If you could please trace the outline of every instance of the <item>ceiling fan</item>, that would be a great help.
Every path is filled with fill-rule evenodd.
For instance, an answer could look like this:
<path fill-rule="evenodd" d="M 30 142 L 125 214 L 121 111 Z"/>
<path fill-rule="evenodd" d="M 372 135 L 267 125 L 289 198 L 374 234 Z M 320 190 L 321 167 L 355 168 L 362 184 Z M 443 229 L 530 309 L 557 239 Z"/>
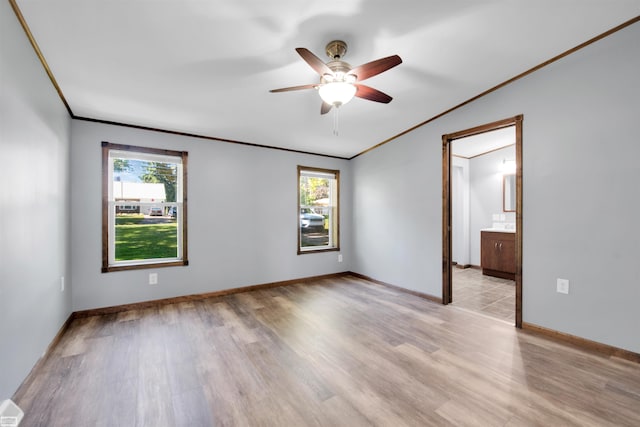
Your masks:
<path fill-rule="evenodd" d="M 390 69 L 402 63 L 401 58 L 397 55 L 386 57 L 352 68 L 351 65 L 342 60 L 347 51 L 347 44 L 339 39 L 327 43 L 325 50 L 330 61 L 325 63 L 306 48 L 295 48 L 298 53 L 320 76 L 320 83 L 310 84 L 270 90 L 274 93 L 310 89 L 317 89 L 322 100 L 321 114 L 326 114 L 334 107 L 338 108 L 351 100 L 354 96 L 372 101 L 383 103 L 390 103 L 392 97 L 378 90 L 360 83 L 365 80 Z"/>

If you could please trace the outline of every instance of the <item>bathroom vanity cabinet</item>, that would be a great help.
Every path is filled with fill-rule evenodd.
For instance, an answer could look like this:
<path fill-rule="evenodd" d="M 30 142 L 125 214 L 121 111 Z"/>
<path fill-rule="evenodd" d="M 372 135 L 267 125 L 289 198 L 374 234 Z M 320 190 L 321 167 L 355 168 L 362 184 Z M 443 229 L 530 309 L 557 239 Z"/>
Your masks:
<path fill-rule="evenodd" d="M 482 230 L 481 233 L 481 265 L 483 274 L 508 279 L 515 280 L 516 264 L 515 237 L 515 233 L 511 232 L 489 231 Z"/>

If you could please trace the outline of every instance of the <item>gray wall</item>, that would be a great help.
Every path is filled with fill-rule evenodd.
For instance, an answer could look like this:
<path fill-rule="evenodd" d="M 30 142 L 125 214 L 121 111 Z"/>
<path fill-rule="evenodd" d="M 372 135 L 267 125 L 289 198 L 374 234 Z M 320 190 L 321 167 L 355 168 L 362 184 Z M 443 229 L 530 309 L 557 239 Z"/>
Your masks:
<path fill-rule="evenodd" d="M 0 3 L 0 149 L 2 153 L 2 193 L 0 212 L 0 399 L 10 398 L 45 350 L 71 312 L 70 292 L 69 231 L 69 164 L 70 122 L 67 112 L 33 51 L 8 2 L 4 1 Z M 60 292 L 60 276 L 66 276 L 66 292 Z"/>
<path fill-rule="evenodd" d="M 354 270 L 386 282 L 437 296 L 441 296 L 441 226 L 441 135 L 520 114 L 524 114 L 523 159 L 523 321 L 640 353 L 637 327 L 640 323 L 640 273 L 636 266 L 640 250 L 640 227 L 636 224 L 640 204 L 637 119 L 640 113 L 640 86 L 637 79 L 640 66 L 640 23 L 627 28 L 381 147 L 355 159 L 352 165 L 354 185 Z M 566 295 L 556 293 L 556 278 L 570 279 L 570 293 Z"/>
<path fill-rule="evenodd" d="M 72 277 L 74 282 L 73 303 L 74 311 L 233 288 L 346 271 L 351 269 L 350 218 L 351 182 L 349 161 L 179 136 L 109 125 L 72 120 Z M 105 273 L 101 273 L 101 141 L 188 151 L 188 236 L 189 266 Z M 338 262 L 338 252 L 297 255 L 297 165 L 337 169 L 341 171 L 341 214 L 340 223 L 342 263 Z M 152 286 L 147 283 L 149 272 L 158 272 L 159 284 Z"/>
<path fill-rule="evenodd" d="M 634 266 L 640 251 L 640 228 L 636 224 L 640 148 L 635 127 L 639 111 L 640 88 L 638 84 L 640 24 L 630 27 L 351 162 L 78 121 L 71 122 L 6 1 L 0 3 L 1 44 L 0 53 L 0 125 L 6 189 L 0 210 L 0 345 L 0 400 L 13 394 L 72 311 L 352 270 L 394 284 L 434 295 L 441 295 L 441 135 L 518 114 L 524 114 L 524 279 L 524 321 L 638 352 L 637 326 L 640 322 L 640 274 Z M 189 151 L 189 266 L 100 274 L 101 244 L 100 141 Z M 338 263 L 336 252 L 296 256 L 296 168 L 297 164 L 341 170 L 341 230 L 343 263 Z M 557 276 L 571 280 L 569 296 L 554 291 Z M 160 273 L 157 286 L 146 284 L 149 271 Z M 60 292 L 60 277 L 66 277 L 66 292 Z"/>

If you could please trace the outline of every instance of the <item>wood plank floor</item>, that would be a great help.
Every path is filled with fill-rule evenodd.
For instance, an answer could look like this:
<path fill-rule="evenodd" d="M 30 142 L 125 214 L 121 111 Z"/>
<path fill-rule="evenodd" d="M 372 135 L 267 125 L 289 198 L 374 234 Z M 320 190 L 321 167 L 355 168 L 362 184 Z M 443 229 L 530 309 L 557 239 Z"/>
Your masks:
<path fill-rule="evenodd" d="M 26 414 L 21 426 L 333 426 L 461 426 L 640 426 L 640 364 L 607 358 L 522 332 L 504 322 L 438 304 L 350 276 L 166 306 L 74 320 L 35 379 L 14 397 Z"/>

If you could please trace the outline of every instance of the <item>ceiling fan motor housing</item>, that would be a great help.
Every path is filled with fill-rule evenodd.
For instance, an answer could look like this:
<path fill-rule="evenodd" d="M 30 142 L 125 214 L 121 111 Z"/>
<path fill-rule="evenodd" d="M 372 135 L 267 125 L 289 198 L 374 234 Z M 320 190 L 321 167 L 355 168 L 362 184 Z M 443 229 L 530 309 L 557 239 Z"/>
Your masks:
<path fill-rule="evenodd" d="M 327 63 L 326 65 L 333 71 L 333 75 L 326 75 L 321 76 L 321 83 L 327 83 L 337 81 L 347 81 L 346 77 L 348 72 L 352 69 L 351 65 L 343 61 L 339 60 L 335 60 Z M 354 82 L 349 81 L 353 84 Z"/>
<path fill-rule="evenodd" d="M 320 84 L 324 84 L 334 82 L 348 81 L 345 79 L 346 74 L 352 69 L 351 65 L 341 60 L 347 52 L 347 45 L 344 41 L 338 40 L 330 41 L 326 46 L 325 51 L 327 56 L 332 60 L 325 65 L 333 71 L 333 75 L 326 74 L 321 76 Z M 351 83 L 355 83 L 355 78 L 354 81 L 349 81 Z"/>

